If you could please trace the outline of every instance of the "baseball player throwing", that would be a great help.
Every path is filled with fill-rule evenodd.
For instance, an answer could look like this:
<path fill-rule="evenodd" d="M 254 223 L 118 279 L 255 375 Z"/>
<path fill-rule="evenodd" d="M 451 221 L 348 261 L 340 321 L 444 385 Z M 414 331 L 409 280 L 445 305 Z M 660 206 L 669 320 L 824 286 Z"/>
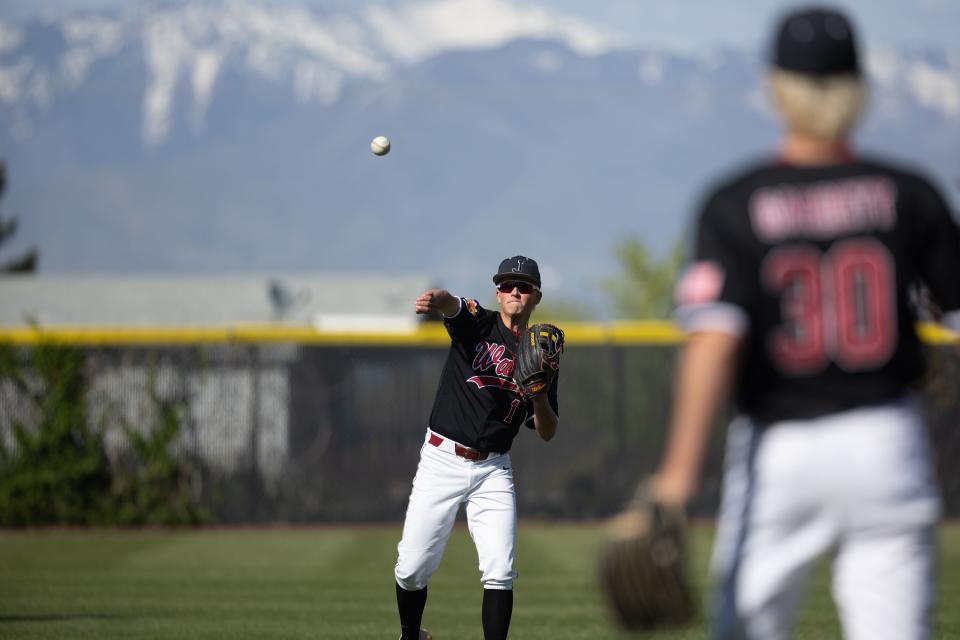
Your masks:
<path fill-rule="evenodd" d="M 485 640 L 506 639 L 512 613 L 516 519 L 516 499 L 509 450 L 521 424 L 534 429 L 545 442 L 553 437 L 559 425 L 556 376 L 545 392 L 532 397 L 522 394 L 512 377 L 520 336 L 542 296 L 540 275 L 536 262 L 520 255 L 502 261 L 494 278 L 498 311 L 484 309 L 473 299 L 457 297 L 444 290 L 430 289 L 415 301 L 416 313 L 440 312 L 452 340 L 436 396 L 409 501 L 395 568 L 396 589 L 402 640 L 431 637 L 420 627 L 430 579 L 439 565 L 460 505 L 465 503 L 468 529 L 477 549 L 483 587 L 482 622 Z"/>
<path fill-rule="evenodd" d="M 787 15 L 776 32 L 768 81 L 786 131 L 777 158 L 754 165 L 710 191 L 699 216 L 694 258 L 677 287 L 678 314 L 690 335 L 679 355 L 669 439 L 652 491 L 662 503 L 684 504 L 694 491 L 714 414 L 731 388 L 740 414 L 729 431 L 721 510 L 714 559 L 720 590 L 714 620 L 715 638 L 786 639 L 795 610 L 815 560 L 834 549 L 833 592 L 846 638 L 857 640 L 915 640 L 929 637 L 939 500 L 924 425 L 913 387 L 922 373 L 922 354 L 907 296 L 912 282 L 923 282 L 944 312 L 943 322 L 960 331 L 960 232 L 941 194 L 924 178 L 881 161 L 856 156 L 844 142 L 864 103 L 865 85 L 851 25 L 843 15 L 829 10 L 806 10 Z"/>

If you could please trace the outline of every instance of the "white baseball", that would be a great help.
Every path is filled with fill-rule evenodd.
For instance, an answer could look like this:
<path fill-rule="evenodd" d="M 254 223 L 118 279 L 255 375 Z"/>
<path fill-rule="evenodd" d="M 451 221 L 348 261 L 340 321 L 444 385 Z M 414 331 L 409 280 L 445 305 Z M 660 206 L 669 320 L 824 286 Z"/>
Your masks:
<path fill-rule="evenodd" d="M 377 136 L 371 141 L 370 146 L 372 151 L 375 155 L 382 156 L 390 152 L 391 145 L 389 139 L 384 136 Z"/>

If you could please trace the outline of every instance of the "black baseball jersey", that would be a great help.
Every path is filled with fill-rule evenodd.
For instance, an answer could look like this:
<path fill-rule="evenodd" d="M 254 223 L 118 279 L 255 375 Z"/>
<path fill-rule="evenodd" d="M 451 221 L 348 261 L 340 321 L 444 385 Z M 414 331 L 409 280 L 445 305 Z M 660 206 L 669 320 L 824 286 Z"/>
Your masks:
<path fill-rule="evenodd" d="M 429 424 L 430 428 L 440 434 L 469 447 L 503 453 L 509 450 L 521 424 L 533 428 L 532 402 L 521 396 L 512 376 L 519 337 L 504 324 L 499 313 L 482 308 L 474 299 L 461 298 L 459 314 L 443 320 L 452 341 L 441 377 Z M 549 404 L 559 416 L 556 378 L 548 392 Z"/>
<path fill-rule="evenodd" d="M 841 165 L 811 168 L 769 163 L 747 170 L 710 193 L 699 217 L 694 260 L 677 286 L 678 315 L 688 330 L 719 329 L 744 335 L 745 345 L 734 396 L 739 409 L 759 422 L 812 417 L 896 398 L 918 379 L 923 369 L 922 354 L 907 291 L 918 281 L 926 285 L 939 306 L 956 320 L 960 302 L 960 233 L 943 198 L 926 179 L 881 163 L 856 160 Z"/>

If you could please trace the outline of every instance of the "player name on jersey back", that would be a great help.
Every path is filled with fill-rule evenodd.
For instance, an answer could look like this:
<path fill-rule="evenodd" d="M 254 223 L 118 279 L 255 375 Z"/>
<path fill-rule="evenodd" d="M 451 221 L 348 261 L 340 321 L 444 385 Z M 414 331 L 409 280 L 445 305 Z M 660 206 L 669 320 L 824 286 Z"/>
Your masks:
<path fill-rule="evenodd" d="M 750 217 L 754 231 L 761 240 L 772 243 L 793 237 L 827 238 L 850 234 L 891 230 L 896 224 L 896 184 L 885 176 L 869 176 L 861 178 L 825 181 L 799 185 L 782 184 L 758 189 L 752 196 L 749 203 Z"/>

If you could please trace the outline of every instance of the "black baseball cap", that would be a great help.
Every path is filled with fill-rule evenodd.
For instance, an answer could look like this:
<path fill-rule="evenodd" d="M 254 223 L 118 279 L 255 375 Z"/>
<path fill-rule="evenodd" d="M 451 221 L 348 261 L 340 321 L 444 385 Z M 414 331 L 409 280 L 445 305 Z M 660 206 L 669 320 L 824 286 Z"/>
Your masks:
<path fill-rule="evenodd" d="M 808 8 L 787 14 L 781 20 L 771 52 L 771 64 L 783 70 L 817 76 L 848 74 L 860 75 L 861 71 L 858 58 L 856 39 L 851 23 L 840 11 L 826 8 Z"/>
<path fill-rule="evenodd" d="M 493 277 L 493 282 L 496 284 L 509 280 L 525 281 L 533 284 L 539 289 L 541 285 L 541 281 L 538 266 L 535 260 L 522 256 L 517 255 L 503 260 L 500 264 L 497 272 Z"/>

